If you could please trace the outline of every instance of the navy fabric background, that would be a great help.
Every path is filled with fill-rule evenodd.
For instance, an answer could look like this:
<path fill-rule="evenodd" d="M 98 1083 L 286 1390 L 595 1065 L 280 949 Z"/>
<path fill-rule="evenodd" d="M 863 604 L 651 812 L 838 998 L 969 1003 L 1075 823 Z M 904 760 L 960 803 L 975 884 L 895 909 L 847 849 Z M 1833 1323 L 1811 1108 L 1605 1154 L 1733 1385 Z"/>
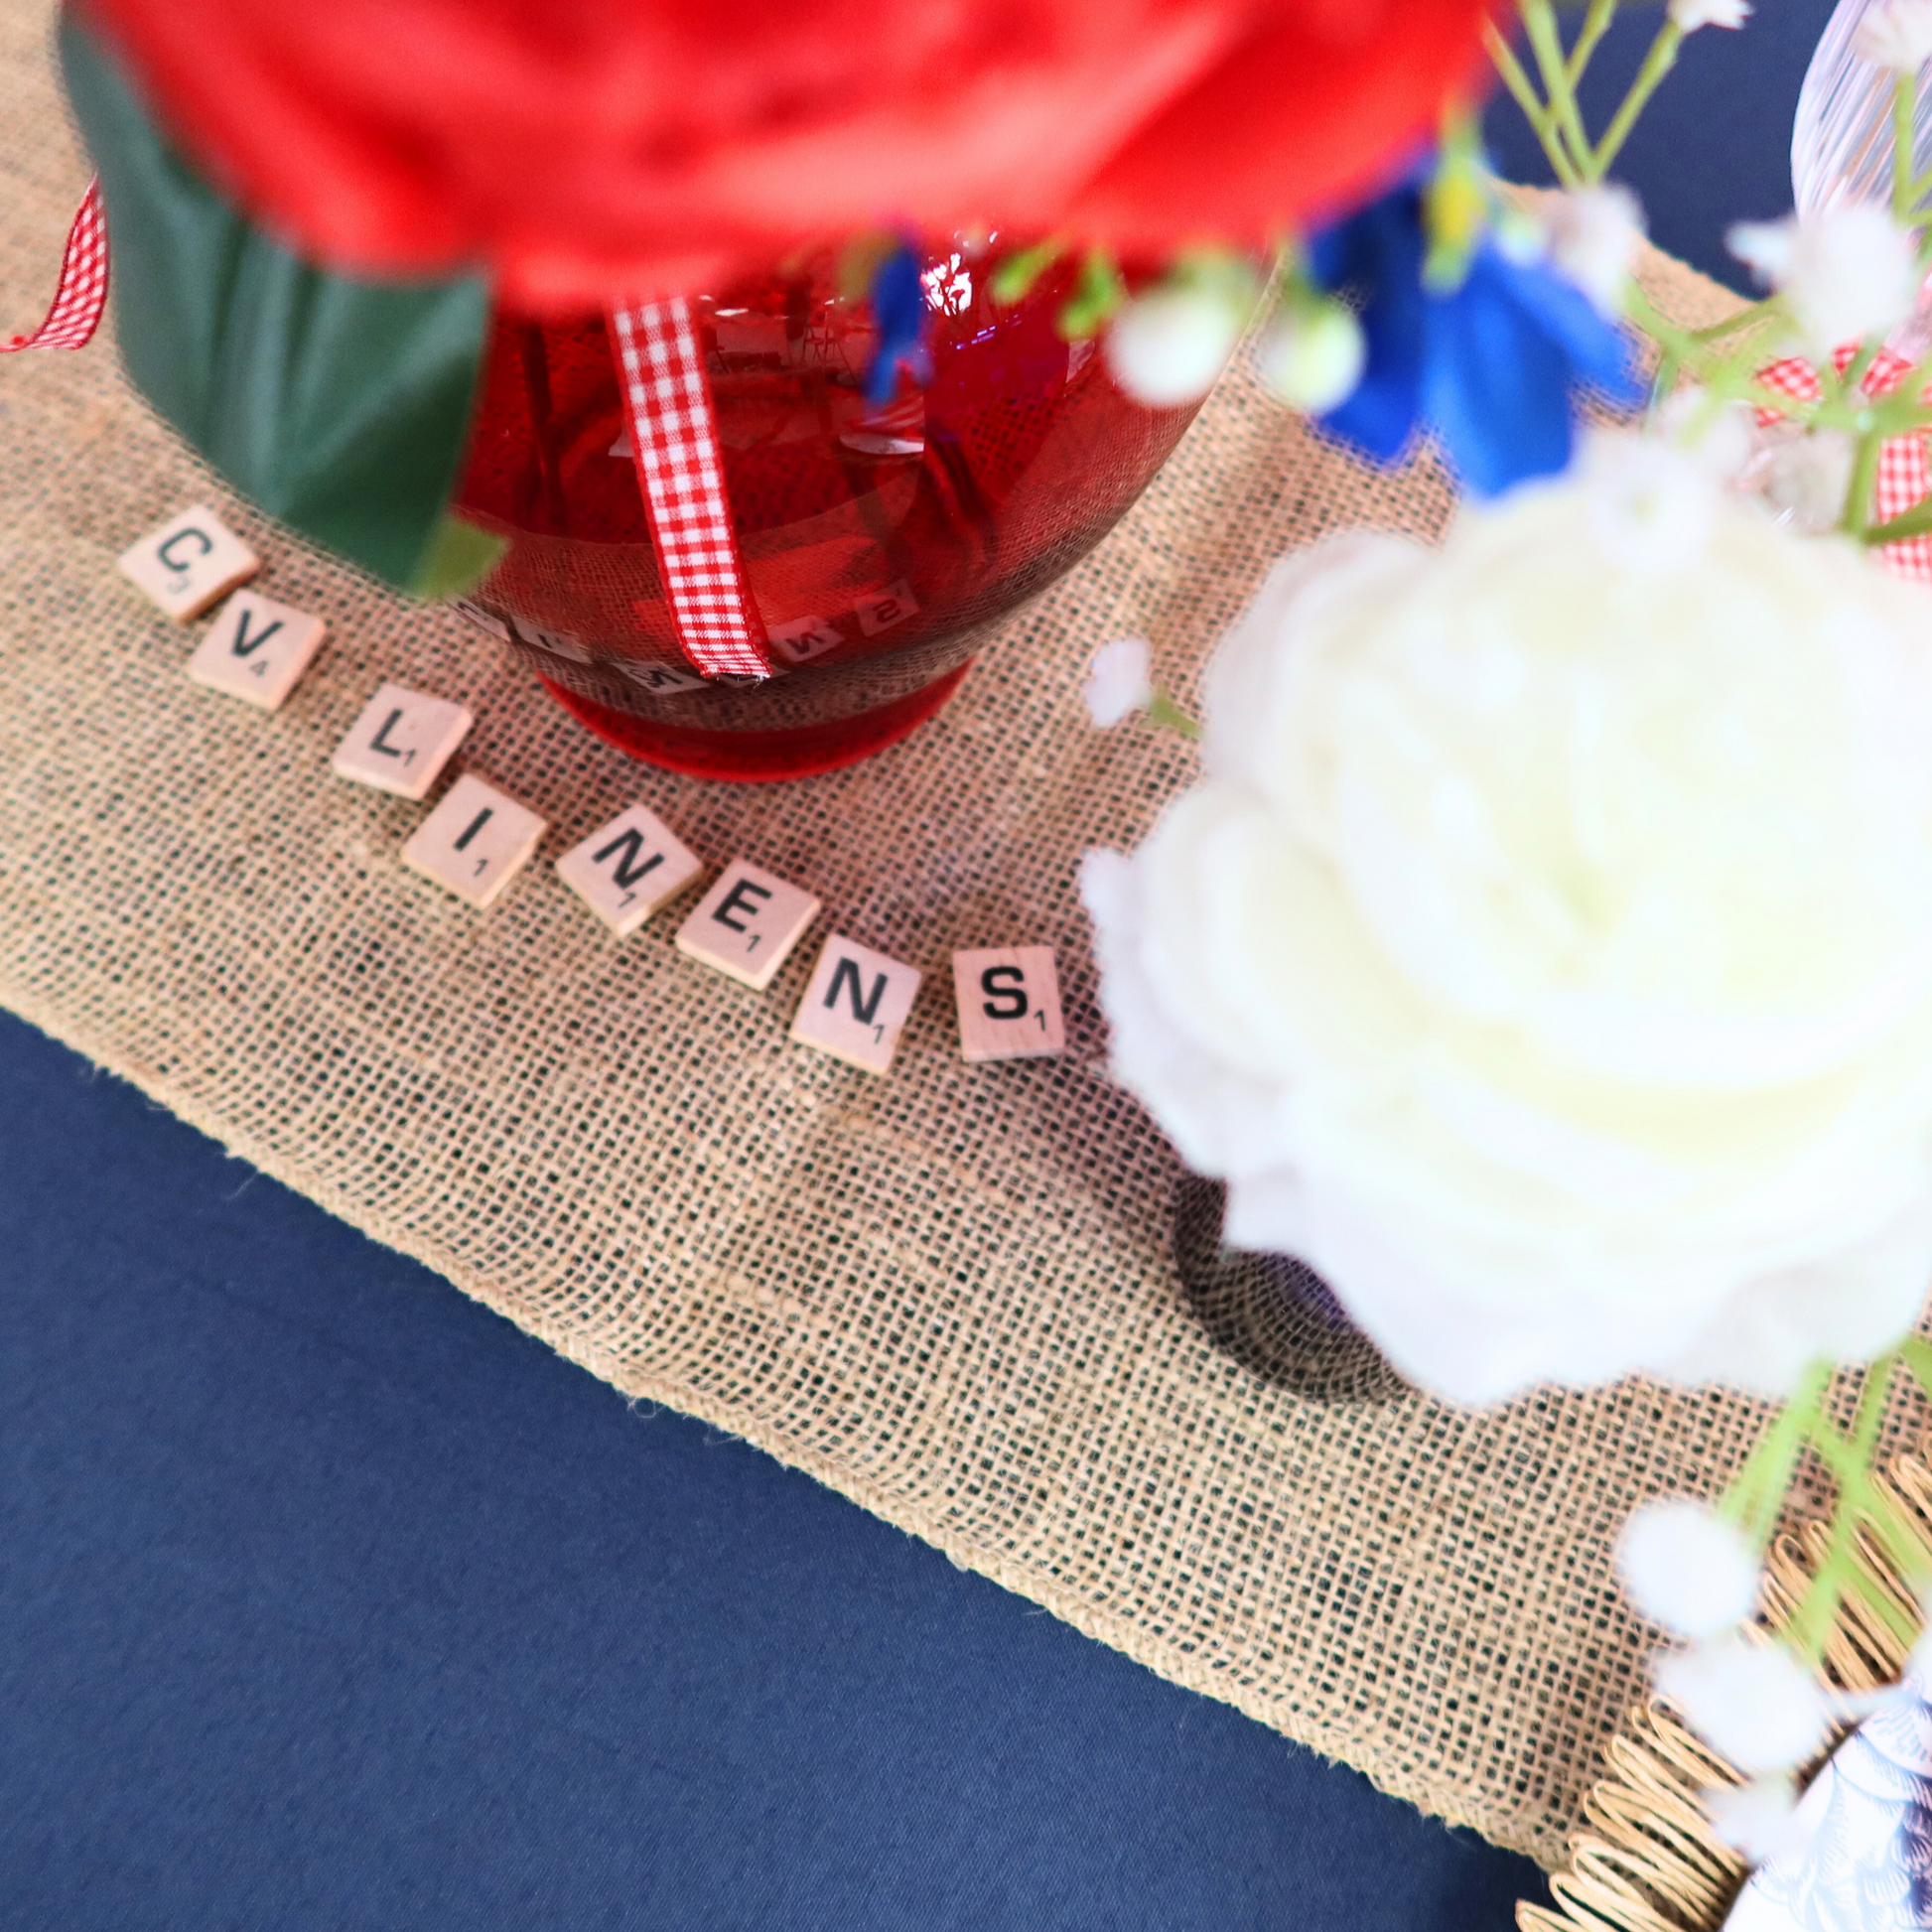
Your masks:
<path fill-rule="evenodd" d="M 14 1021 L 0 1019 L 0 1235 L 8 1333 L 0 1364 L 0 1922 L 19 1928 L 489 1927 L 826 1928 L 831 1932 L 1284 1928 L 1307 1932 L 1503 1929 L 1534 1868 L 1431 1822 L 1236 1713 L 1172 1686 L 745 1446 L 670 1412 L 642 1413 L 414 1264 L 373 1245 Z"/>
<path fill-rule="evenodd" d="M 620 1928 L 1195 1932 L 1503 1932 L 1534 1868 L 1429 1820 L 1238 1715 L 1171 1686 L 744 1446 L 673 1414 L 639 1412 L 418 1267 L 364 1240 L 15 1021 L 0 1026 L 0 1925 L 9 1928 Z M 1786 207 L 1785 133 L 1821 0 L 1776 0 L 1744 35 L 1700 34 L 1629 156 L 1660 241 L 1719 273 L 1724 224 Z M 1508 172 L 1534 175 L 1523 129 L 1505 107 L 1490 130 Z M 1656 13 L 1646 8 L 1610 53 L 1626 69 Z"/>
<path fill-rule="evenodd" d="M 1757 0 L 1758 12 L 1740 32 L 1705 29 L 1686 38 L 1676 68 L 1658 91 L 1619 158 L 1613 174 L 1639 191 L 1656 244 L 1733 287 L 1752 293 L 1747 275 L 1724 250 L 1723 233 L 1733 220 L 1775 218 L 1791 209 L 1790 133 L 1803 73 L 1833 9 L 1832 0 Z M 1623 0 L 1621 13 L 1590 67 L 1583 92 L 1588 126 L 1600 130 L 1634 75 L 1661 17 L 1661 6 Z M 1508 96 L 1499 96 L 1486 121 L 1491 150 L 1500 172 L 1510 179 L 1547 183 L 1551 177 L 1529 128 Z"/>

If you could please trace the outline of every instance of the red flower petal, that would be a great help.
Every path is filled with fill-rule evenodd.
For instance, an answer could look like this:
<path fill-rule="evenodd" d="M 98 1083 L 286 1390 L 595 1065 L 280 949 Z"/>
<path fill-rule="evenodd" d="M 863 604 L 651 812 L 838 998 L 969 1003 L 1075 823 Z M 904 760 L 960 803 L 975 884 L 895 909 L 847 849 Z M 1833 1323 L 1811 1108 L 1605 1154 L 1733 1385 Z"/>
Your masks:
<path fill-rule="evenodd" d="M 1032 233 L 1060 227 L 1145 248 L 1215 237 L 1251 244 L 1364 187 L 1432 129 L 1446 95 L 1474 83 L 1486 0 L 83 0 L 89 17 L 113 39 L 185 147 L 262 223 L 333 266 L 381 274 L 486 265 L 515 302 L 561 308 L 697 287 L 766 264 L 803 242 L 888 223 L 940 234 L 975 222 Z"/>

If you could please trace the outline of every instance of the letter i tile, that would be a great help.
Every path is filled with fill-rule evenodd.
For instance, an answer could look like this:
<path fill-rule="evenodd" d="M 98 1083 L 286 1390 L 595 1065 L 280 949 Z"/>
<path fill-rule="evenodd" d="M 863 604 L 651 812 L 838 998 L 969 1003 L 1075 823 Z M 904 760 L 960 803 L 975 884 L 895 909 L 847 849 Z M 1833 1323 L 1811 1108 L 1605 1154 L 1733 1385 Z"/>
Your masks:
<path fill-rule="evenodd" d="M 417 802 L 425 797 L 475 722 L 472 714 L 462 705 L 421 694 L 393 682 L 381 686 L 332 757 L 332 767 L 337 774 Z"/>
<path fill-rule="evenodd" d="M 821 908 L 815 897 L 741 859 L 732 862 L 680 927 L 675 940 L 676 948 L 759 991 L 768 987 L 796 942 Z"/>
<path fill-rule="evenodd" d="M 914 1003 L 923 976 L 915 969 L 835 933 L 826 942 L 793 1022 L 790 1037 L 877 1075 L 889 1071 L 900 1034 Z"/>
<path fill-rule="evenodd" d="M 403 847 L 404 864 L 481 909 L 490 904 L 533 854 L 547 826 L 541 817 L 471 771 L 462 774 Z"/>

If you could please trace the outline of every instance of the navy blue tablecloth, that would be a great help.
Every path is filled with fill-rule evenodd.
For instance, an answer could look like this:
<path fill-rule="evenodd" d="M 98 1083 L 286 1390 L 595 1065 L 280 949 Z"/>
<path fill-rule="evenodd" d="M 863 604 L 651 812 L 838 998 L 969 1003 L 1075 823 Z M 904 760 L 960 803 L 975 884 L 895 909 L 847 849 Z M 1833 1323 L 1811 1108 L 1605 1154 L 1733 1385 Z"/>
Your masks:
<path fill-rule="evenodd" d="M 15 1021 L 0 1023 L 0 1927 L 56 1930 L 460 1927 L 868 1932 L 1501 1932 L 1540 1879 L 1527 1863 L 1444 1828 L 1227 1709 L 1174 1688 L 757 1452 L 674 1414 L 635 1409 L 415 1265 L 368 1242 Z M 1743 35 L 1700 34 L 1629 156 L 1661 242 L 1720 273 L 1722 226 L 1789 204 L 1782 149 L 1805 53 L 1828 11 L 1820 0 L 1787 0 Z M 1506 169 L 1536 172 L 1507 111 L 1490 128 Z M 1630 67 L 1638 34 L 1620 29 L 1609 66 Z"/>

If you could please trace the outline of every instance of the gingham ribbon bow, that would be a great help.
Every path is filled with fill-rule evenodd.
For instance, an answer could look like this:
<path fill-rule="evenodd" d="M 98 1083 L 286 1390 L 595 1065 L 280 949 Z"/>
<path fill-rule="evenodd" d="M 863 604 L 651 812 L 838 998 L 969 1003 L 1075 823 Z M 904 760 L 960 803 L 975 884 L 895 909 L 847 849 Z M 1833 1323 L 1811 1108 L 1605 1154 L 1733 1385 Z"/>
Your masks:
<path fill-rule="evenodd" d="M 707 675 L 766 676 L 771 672 L 765 629 L 746 577 L 725 483 L 724 458 L 693 311 L 688 300 L 674 299 L 613 309 L 609 323 L 622 377 L 632 450 L 650 532 L 681 647 L 694 666 Z"/>
<path fill-rule="evenodd" d="M 56 294 L 44 321 L 33 333 L 0 344 L 0 353 L 33 348 L 78 349 L 93 338 L 104 311 L 108 284 L 108 238 L 97 175 L 90 181 L 69 232 Z"/>

